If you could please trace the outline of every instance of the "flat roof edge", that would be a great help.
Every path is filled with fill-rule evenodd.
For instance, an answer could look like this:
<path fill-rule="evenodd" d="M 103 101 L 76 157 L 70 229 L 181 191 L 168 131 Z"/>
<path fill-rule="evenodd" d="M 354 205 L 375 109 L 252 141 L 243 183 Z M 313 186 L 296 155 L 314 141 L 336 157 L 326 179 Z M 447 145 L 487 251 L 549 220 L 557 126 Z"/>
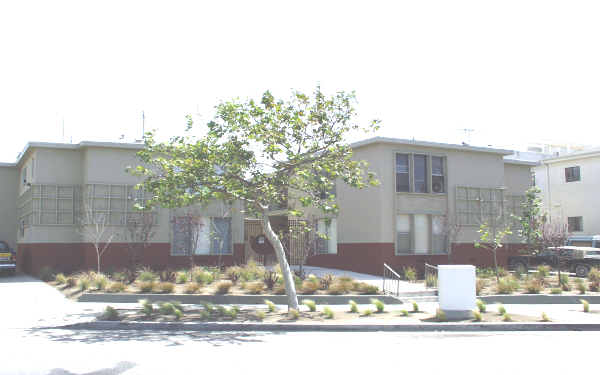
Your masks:
<path fill-rule="evenodd" d="M 537 162 L 521 160 L 511 159 L 504 159 L 504 163 L 507 164 L 519 165 L 528 166 L 536 166 L 540 163 Z"/>
<path fill-rule="evenodd" d="M 478 152 L 491 153 L 503 155 L 512 155 L 514 151 L 510 150 L 464 145 L 452 144 L 433 142 L 395 138 L 383 137 L 374 137 L 368 139 L 355 142 L 350 144 L 351 149 L 378 143 L 386 143 L 418 146 L 436 148 L 459 150 L 465 151 Z"/>

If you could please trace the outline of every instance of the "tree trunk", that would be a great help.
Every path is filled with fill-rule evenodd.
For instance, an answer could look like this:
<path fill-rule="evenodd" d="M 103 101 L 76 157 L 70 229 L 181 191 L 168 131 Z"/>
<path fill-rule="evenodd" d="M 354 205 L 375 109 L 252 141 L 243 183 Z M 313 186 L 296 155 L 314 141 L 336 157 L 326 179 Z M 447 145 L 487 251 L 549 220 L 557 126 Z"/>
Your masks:
<path fill-rule="evenodd" d="M 97 253 L 97 272 L 99 275 L 100 271 L 100 253 L 98 249 L 96 249 Z"/>
<path fill-rule="evenodd" d="M 498 267 L 497 262 L 497 249 L 495 250 L 493 250 L 494 260 L 495 273 L 496 275 L 497 283 L 499 283 Z"/>
<path fill-rule="evenodd" d="M 294 281 L 291 270 L 287 261 L 282 243 L 276 233 L 272 229 L 267 212 L 263 210 L 261 223 L 263 231 L 273 246 L 279 263 L 281 268 L 284 280 L 286 292 L 288 299 L 288 309 L 293 308 L 298 310 L 298 300 Z"/>

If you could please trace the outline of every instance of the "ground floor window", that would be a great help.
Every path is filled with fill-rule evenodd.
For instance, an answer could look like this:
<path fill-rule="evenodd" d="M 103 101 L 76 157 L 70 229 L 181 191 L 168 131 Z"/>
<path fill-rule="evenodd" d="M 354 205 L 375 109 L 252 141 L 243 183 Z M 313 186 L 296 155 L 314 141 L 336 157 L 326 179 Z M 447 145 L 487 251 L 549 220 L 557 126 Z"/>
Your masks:
<path fill-rule="evenodd" d="M 200 217 L 183 216 L 173 218 L 172 223 L 172 236 L 171 255 L 188 255 L 192 248 L 195 255 L 232 254 L 231 218 L 209 217 Z"/>
<path fill-rule="evenodd" d="M 333 254 L 337 253 L 337 223 L 335 217 L 330 219 L 319 219 L 317 222 L 317 233 L 326 236 L 326 239 L 321 237 L 317 238 L 317 248 L 316 250 L 318 254 Z"/>
<path fill-rule="evenodd" d="M 571 232 L 579 232 L 583 231 L 583 223 L 582 216 L 577 216 L 579 217 L 568 217 L 568 231 Z"/>
<path fill-rule="evenodd" d="M 396 218 L 396 254 L 400 255 L 417 254 L 445 254 L 447 248 L 445 232 L 444 230 L 445 216 L 441 215 L 423 214 L 399 214 Z"/>

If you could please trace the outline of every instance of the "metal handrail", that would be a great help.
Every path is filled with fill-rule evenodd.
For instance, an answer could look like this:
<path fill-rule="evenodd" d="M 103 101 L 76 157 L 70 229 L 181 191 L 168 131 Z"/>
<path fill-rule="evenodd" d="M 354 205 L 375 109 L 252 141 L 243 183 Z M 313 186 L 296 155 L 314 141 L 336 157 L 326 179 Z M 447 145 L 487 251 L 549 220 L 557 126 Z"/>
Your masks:
<path fill-rule="evenodd" d="M 424 263 L 424 272 L 425 284 L 426 288 L 437 288 L 438 272 L 438 267 L 427 263 Z M 428 275 L 430 274 L 434 276 L 430 281 Z M 428 286 L 429 282 L 435 284 L 432 286 Z"/>
<path fill-rule="evenodd" d="M 400 275 L 394 271 L 391 267 L 384 263 L 383 274 L 383 292 L 384 294 L 388 293 L 394 295 L 393 288 L 395 282 L 396 288 L 395 296 L 399 296 L 399 292 L 401 279 Z M 391 288 L 386 289 L 386 278 Z"/>

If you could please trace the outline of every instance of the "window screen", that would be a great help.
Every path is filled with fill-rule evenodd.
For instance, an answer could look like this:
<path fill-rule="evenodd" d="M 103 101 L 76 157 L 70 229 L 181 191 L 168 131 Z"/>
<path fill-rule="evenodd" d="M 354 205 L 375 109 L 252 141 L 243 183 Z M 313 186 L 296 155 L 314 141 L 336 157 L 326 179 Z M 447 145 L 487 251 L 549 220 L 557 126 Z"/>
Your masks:
<path fill-rule="evenodd" d="M 427 155 L 414 155 L 414 177 L 415 181 L 414 192 L 425 193 L 428 191 L 427 187 L 428 183 L 427 176 Z"/>
<path fill-rule="evenodd" d="M 445 193 L 444 178 L 444 171 L 443 158 L 441 157 L 432 156 L 431 160 L 432 164 L 432 192 L 437 193 Z"/>
<path fill-rule="evenodd" d="M 566 182 L 569 182 L 580 181 L 580 168 L 581 167 L 577 166 L 575 167 L 571 167 L 565 168 L 565 178 Z"/>
<path fill-rule="evenodd" d="M 396 154 L 396 192 L 410 192 L 409 173 L 409 155 L 405 154 Z"/>
<path fill-rule="evenodd" d="M 411 249 L 411 244 L 410 215 L 397 215 L 396 227 L 397 239 L 397 253 L 405 254 L 410 253 Z"/>

